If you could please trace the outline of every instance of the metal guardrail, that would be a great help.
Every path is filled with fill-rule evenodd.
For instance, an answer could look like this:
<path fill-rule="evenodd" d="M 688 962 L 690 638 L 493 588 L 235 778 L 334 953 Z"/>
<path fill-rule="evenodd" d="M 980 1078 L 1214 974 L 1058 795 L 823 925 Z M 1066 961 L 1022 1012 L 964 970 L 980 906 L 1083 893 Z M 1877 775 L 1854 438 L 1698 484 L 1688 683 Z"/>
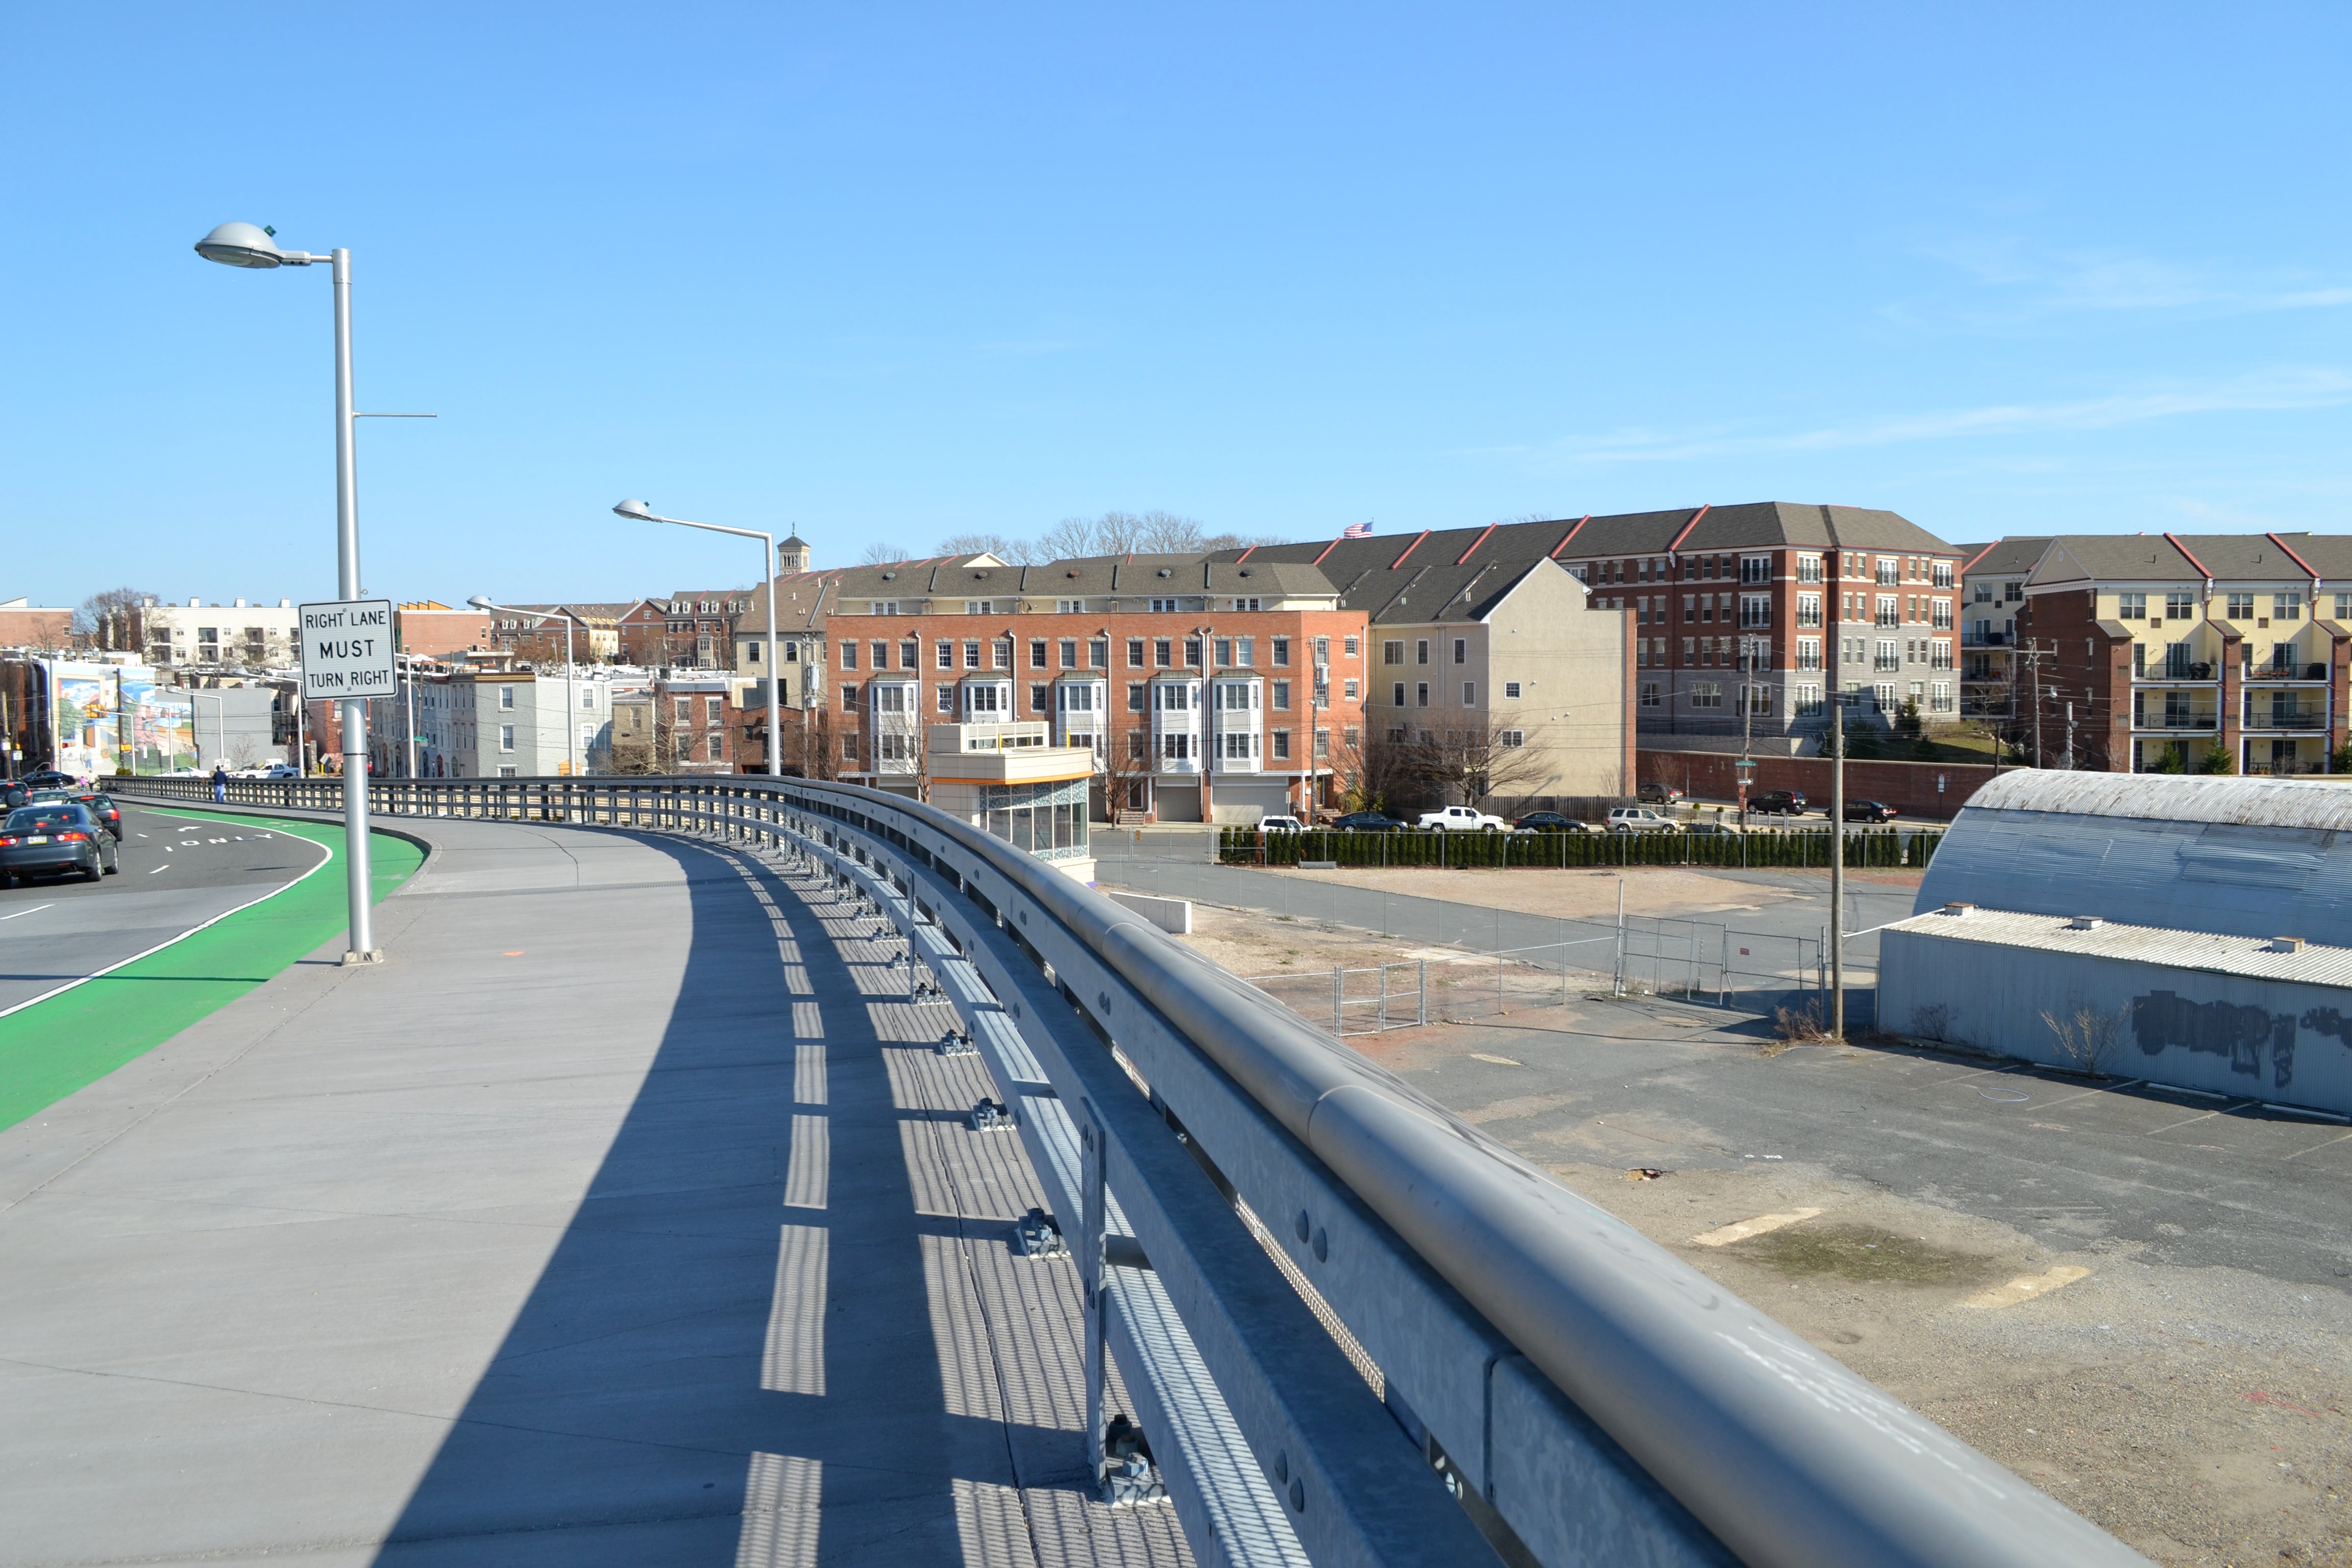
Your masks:
<path fill-rule="evenodd" d="M 1880 1568 L 2145 1564 L 2146 1560 L 1272 1000 L 1076 881 L 937 809 L 857 787 L 794 779 L 374 781 L 372 805 L 382 815 L 543 820 L 674 831 L 793 858 L 856 889 L 902 931 L 979 1046 L 1077 1258 L 1087 1300 L 1090 1454 L 1103 1458 L 1102 1347 L 1116 1352 L 1194 1554 L 1203 1563 L 1459 1564 L 1493 1550 L 1509 1563 Z M 227 798 L 240 806 L 329 809 L 341 805 L 339 783 L 235 780 Z M 122 793 L 210 799 L 205 780 L 123 780 Z"/>

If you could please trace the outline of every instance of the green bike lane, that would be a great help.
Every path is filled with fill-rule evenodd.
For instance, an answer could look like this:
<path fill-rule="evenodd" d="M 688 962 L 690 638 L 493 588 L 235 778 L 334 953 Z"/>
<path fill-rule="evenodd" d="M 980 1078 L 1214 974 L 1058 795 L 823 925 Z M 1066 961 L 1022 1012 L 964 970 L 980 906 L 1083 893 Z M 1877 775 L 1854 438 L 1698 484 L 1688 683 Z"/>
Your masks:
<path fill-rule="evenodd" d="M 320 846 L 328 853 L 314 868 L 248 903 L 148 952 L 0 1017 L 0 1131 L 15 1125 L 152 1050 L 191 1025 L 273 977 L 348 929 L 347 890 L 343 867 L 345 836 L 341 826 L 265 814 L 166 813 L 158 815 L 251 824 Z M 424 851 L 407 839 L 375 833 L 370 837 L 372 899 L 379 902 L 416 870 Z"/>

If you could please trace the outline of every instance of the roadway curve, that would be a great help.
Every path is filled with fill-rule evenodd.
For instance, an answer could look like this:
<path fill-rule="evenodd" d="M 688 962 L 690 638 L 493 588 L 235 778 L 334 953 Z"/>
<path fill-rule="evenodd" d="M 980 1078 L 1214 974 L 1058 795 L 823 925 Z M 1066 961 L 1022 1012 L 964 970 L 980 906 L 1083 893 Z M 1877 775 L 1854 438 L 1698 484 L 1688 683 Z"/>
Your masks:
<path fill-rule="evenodd" d="M 0 1013 L 161 945 L 295 880 L 332 856 L 324 847 L 247 818 L 188 814 L 123 803 L 124 833 L 118 874 L 93 885 L 76 879 L 47 879 L 0 891 Z"/>

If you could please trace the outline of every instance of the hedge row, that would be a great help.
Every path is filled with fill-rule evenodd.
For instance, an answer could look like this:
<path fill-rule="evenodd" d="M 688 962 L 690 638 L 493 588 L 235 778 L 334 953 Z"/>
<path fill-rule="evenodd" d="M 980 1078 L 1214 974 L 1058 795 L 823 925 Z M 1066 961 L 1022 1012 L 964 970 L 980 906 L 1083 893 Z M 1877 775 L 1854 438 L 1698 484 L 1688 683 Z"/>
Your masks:
<path fill-rule="evenodd" d="M 1827 829 L 1764 831 L 1747 835 L 1508 833 L 1404 830 L 1386 833 L 1307 832 L 1262 834 L 1253 828 L 1225 828 L 1220 834 L 1221 859 L 1233 864 L 1295 865 L 1300 861 L 1335 861 L 1342 867 L 1598 867 L 1616 865 L 1690 865 L 1738 868 L 1827 867 L 1831 835 Z M 1852 868 L 1919 868 L 1927 866 L 1942 835 L 1915 831 L 1853 828 L 1845 834 L 1845 864 Z"/>

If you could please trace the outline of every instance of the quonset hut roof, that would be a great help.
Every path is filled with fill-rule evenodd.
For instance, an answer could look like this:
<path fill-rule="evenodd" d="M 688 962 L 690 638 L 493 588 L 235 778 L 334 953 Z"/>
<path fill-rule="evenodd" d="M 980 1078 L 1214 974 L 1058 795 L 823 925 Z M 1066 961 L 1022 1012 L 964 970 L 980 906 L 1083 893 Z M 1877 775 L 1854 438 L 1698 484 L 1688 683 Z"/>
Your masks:
<path fill-rule="evenodd" d="M 1953 901 L 2045 915 L 2093 915 L 2131 925 L 2246 936 L 2297 935 L 2315 942 L 2352 948 L 2352 782 L 2019 770 L 1990 781 L 1963 808 L 1928 866 L 1914 911 L 1923 913 Z"/>

